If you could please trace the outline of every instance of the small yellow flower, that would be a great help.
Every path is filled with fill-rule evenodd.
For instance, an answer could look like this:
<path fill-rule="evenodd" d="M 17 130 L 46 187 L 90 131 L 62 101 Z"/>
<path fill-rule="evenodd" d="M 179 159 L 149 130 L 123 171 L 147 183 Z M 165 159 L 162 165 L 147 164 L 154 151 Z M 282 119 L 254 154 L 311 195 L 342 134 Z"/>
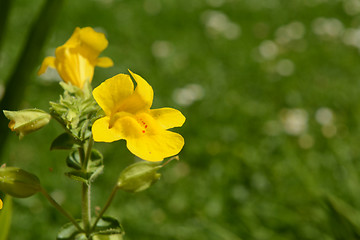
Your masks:
<path fill-rule="evenodd" d="M 63 45 L 57 48 L 55 52 L 56 57 L 50 56 L 45 58 L 38 72 L 38 76 L 44 73 L 49 66 L 56 69 L 61 77 L 64 81 L 80 88 L 83 88 L 84 83 L 87 81 L 91 82 L 93 77 L 95 66 L 106 67 L 110 67 L 114 65 L 111 59 L 107 57 L 98 58 L 99 54 L 108 46 L 108 42 L 103 33 L 99 33 L 95 31 L 90 27 L 81 28 L 77 27 L 68 41 Z"/>
<path fill-rule="evenodd" d="M 185 121 L 185 118 L 180 111 L 170 108 L 150 109 L 153 99 L 153 89 L 142 77 L 129 71 L 131 75 L 123 74 L 119 74 L 107 80 L 93 90 L 93 96 L 99 105 L 104 111 L 106 116 L 95 121 L 92 127 L 93 137 L 95 141 L 102 142 L 113 142 L 121 139 L 125 139 L 127 143 L 127 148 L 135 155 L 145 160 L 152 161 L 160 161 L 167 157 L 178 154 L 184 145 L 184 140 L 182 136 L 176 133 L 166 130 L 175 127 L 181 127 Z M 135 89 L 131 77 L 135 80 L 137 85 Z"/>
<path fill-rule="evenodd" d="M 3 203 L 1 199 L 0 200 L 0 211 L 2 209 L 3 205 Z"/>

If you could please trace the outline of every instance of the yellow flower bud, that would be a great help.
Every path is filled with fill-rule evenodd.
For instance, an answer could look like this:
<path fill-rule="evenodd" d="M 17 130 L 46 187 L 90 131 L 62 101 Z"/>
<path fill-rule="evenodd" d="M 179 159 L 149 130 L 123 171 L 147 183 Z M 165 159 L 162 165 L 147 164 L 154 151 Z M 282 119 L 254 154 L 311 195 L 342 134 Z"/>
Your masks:
<path fill-rule="evenodd" d="M 14 111 L 9 111 L 5 110 L 3 111 L 5 116 L 10 120 L 10 122 L 8 126 L 11 130 L 16 132 L 20 139 L 21 139 L 26 135 L 41 128 L 49 123 L 51 117 L 50 114 L 38 109 L 24 109 L 26 110 Z"/>
<path fill-rule="evenodd" d="M 29 197 L 41 190 L 40 182 L 38 178 L 34 175 L 19 168 L 13 167 L 6 167 L 4 168 L 0 168 L 0 190 L 9 195 L 14 197 L 23 198 Z"/>

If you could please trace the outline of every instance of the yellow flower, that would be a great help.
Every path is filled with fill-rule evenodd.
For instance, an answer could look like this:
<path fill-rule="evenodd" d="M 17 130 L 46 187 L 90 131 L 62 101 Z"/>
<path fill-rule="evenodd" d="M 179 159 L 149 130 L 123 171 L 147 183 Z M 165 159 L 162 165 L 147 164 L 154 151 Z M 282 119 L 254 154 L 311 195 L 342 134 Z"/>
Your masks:
<path fill-rule="evenodd" d="M 160 161 L 167 157 L 178 154 L 184 145 L 184 140 L 182 136 L 176 133 L 166 130 L 175 127 L 181 127 L 186 119 L 179 110 L 171 108 L 150 109 L 153 99 L 153 89 L 142 77 L 129 71 L 131 75 L 123 74 L 119 74 L 107 80 L 93 90 L 93 95 L 98 104 L 104 111 L 106 116 L 95 121 L 92 127 L 93 137 L 95 141 L 102 142 L 113 142 L 121 139 L 125 139 L 127 143 L 127 148 L 135 155 L 145 160 L 152 161 Z M 137 85 L 135 89 L 131 77 L 135 80 Z"/>
<path fill-rule="evenodd" d="M 3 205 L 3 203 L 1 199 L 0 200 L 0 211 L 2 209 Z"/>
<path fill-rule="evenodd" d="M 99 33 L 95 31 L 90 27 L 81 28 L 77 27 L 68 41 L 63 45 L 57 48 L 55 52 L 56 57 L 46 57 L 43 62 L 38 72 L 38 76 L 44 73 L 49 66 L 56 69 L 61 77 L 64 81 L 80 88 L 83 88 L 84 83 L 87 81 L 91 82 L 93 77 L 95 66 L 106 67 L 110 67 L 114 65 L 111 59 L 107 57 L 98 58 L 99 54 L 108 46 L 108 42 L 103 33 Z"/>

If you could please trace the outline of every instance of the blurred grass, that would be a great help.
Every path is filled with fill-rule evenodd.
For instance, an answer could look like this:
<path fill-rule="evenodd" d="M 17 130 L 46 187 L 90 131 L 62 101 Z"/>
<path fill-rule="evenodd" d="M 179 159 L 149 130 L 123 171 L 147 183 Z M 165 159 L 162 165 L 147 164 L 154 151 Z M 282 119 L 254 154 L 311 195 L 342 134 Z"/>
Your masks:
<path fill-rule="evenodd" d="M 120 193 L 107 213 L 120 219 L 126 231 L 126 239 L 236 240 L 240 239 L 273 240 L 304 239 L 359 239 L 360 180 L 359 146 L 360 138 L 360 68 L 359 43 L 360 9 L 353 0 L 334 1 L 236 0 L 177 1 L 169 0 L 121 1 L 113 0 L 65 1 L 64 11 L 53 30 L 53 36 L 46 47 L 46 56 L 54 54 L 54 49 L 66 41 L 76 26 L 91 26 L 106 33 L 110 45 L 103 55 L 113 58 L 115 66 L 109 69 L 96 68 L 93 87 L 116 74 L 130 69 L 144 77 L 153 86 L 155 93 L 154 107 L 171 106 L 181 110 L 188 119 L 183 128 L 175 129 L 185 137 L 186 145 L 180 155 L 181 162 L 169 164 L 163 171 L 163 178 L 146 192 L 132 195 Z M 62 174 L 65 170 L 65 152 L 49 152 L 50 141 L 62 132 L 60 127 L 52 122 L 48 127 L 19 141 L 12 133 L 0 161 L 21 167 L 40 176 L 44 186 L 70 211 L 80 216 L 79 188 Z M 10 239 L 53 239 L 58 228 L 67 221 L 54 211 L 40 195 L 24 200 L 14 198 L 13 217 Z M 16 0 L 14 4 L 0 58 L 0 82 L 2 86 L 14 63 L 29 26 L 29 17 L 35 17 L 42 1 Z M 93 196 L 96 205 L 102 206 L 119 172 L 135 159 L 126 149 L 123 141 L 110 144 L 96 144 L 105 156 L 105 174 L 99 178 L 94 187 Z M 61 92 L 51 71 L 46 77 L 31 76 L 32 82 L 24 98 L 23 107 L 36 107 L 47 109 L 49 100 L 56 100 Z"/>

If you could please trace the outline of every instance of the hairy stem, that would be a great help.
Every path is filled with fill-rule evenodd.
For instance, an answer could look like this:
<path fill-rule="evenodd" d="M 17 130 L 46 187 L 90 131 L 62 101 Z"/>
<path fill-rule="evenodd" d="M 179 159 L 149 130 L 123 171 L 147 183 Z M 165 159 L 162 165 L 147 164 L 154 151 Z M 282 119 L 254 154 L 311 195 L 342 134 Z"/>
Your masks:
<path fill-rule="evenodd" d="M 91 232 L 91 182 L 89 181 L 86 183 L 82 183 L 82 218 L 85 232 L 88 236 Z M 88 140 L 87 145 L 85 150 L 84 146 L 86 144 L 83 144 L 79 149 L 79 153 L 83 171 L 87 172 L 88 170 L 88 164 L 91 156 L 91 152 L 94 141 L 93 143 L 92 135 Z"/>
<path fill-rule="evenodd" d="M 82 218 L 85 232 L 88 236 L 90 234 L 91 220 L 91 200 L 90 196 L 91 192 L 91 188 L 90 184 L 83 183 L 82 186 Z"/>
<path fill-rule="evenodd" d="M 94 142 L 93 138 L 92 137 L 91 135 L 88 141 L 87 149 L 86 150 L 85 157 L 83 165 L 85 168 L 86 166 L 85 170 L 87 170 L 88 164 L 89 161 L 91 157 L 91 153 Z"/>

